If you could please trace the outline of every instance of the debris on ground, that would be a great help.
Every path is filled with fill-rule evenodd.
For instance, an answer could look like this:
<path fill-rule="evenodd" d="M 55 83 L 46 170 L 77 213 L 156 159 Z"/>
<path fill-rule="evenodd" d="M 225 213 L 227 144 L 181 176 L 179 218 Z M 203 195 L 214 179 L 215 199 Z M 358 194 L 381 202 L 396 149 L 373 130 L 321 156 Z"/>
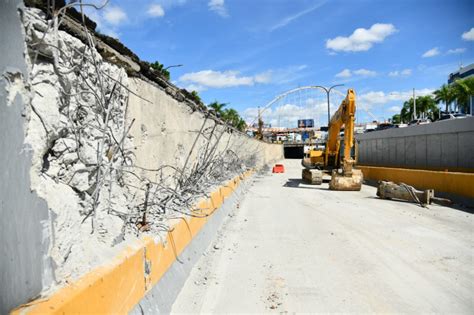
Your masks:
<path fill-rule="evenodd" d="M 404 183 L 397 184 L 393 182 L 387 181 L 379 181 L 377 188 L 377 196 L 383 199 L 394 199 L 403 200 L 407 201 L 414 202 L 425 208 L 427 205 L 431 204 L 432 199 L 434 196 L 434 189 L 429 189 L 422 191 L 418 191 L 413 187 Z"/>

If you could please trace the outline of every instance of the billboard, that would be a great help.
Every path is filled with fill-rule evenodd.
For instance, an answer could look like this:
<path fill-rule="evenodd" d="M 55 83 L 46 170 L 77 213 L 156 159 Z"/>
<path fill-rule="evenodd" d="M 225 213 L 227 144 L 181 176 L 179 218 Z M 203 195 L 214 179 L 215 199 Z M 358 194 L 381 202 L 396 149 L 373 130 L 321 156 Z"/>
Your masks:
<path fill-rule="evenodd" d="M 313 128 L 314 126 L 314 119 L 302 119 L 298 120 L 298 128 Z"/>

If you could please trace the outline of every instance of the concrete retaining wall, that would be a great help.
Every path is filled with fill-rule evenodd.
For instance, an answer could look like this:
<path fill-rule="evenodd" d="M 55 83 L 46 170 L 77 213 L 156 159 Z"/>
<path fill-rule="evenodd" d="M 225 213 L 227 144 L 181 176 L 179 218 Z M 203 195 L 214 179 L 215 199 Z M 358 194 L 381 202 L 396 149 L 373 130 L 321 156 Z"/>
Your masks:
<path fill-rule="evenodd" d="M 136 164 L 152 170 L 166 164 L 182 167 L 193 145 L 200 130 L 207 136 L 216 124 L 213 119 L 206 119 L 206 114 L 199 111 L 195 111 L 187 105 L 168 96 L 164 90 L 158 87 L 154 83 L 135 78 L 129 80 L 129 89 L 135 93 L 129 95 L 127 120 L 136 119 L 130 131 L 135 147 L 134 153 L 136 158 Z M 229 129 L 222 125 L 217 125 L 214 134 L 214 138 L 227 129 L 220 139 L 217 151 L 231 150 L 243 160 L 253 164 L 247 166 L 258 168 L 273 161 L 283 159 L 283 146 L 278 144 L 271 144 L 253 139 L 242 133 Z M 208 141 L 202 136 L 197 140 L 197 145 L 192 152 L 187 166 L 191 167 L 196 160 L 199 148 Z"/>
<path fill-rule="evenodd" d="M 358 151 L 358 164 L 363 165 L 398 167 L 458 171 L 474 171 L 474 116 L 462 119 L 439 121 L 431 124 L 411 126 L 404 128 L 386 130 L 357 135 Z"/>

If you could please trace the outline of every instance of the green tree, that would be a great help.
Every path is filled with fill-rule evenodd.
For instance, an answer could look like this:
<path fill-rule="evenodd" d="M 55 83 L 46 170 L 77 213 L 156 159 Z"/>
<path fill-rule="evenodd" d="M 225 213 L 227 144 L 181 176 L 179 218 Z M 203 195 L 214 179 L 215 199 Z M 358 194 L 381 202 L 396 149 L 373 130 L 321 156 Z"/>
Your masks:
<path fill-rule="evenodd" d="M 244 119 L 240 118 L 236 127 L 239 130 L 243 132 L 244 132 L 247 127 L 247 125 Z"/>
<path fill-rule="evenodd" d="M 469 78 L 457 80 L 452 85 L 457 103 L 457 106 L 461 108 L 466 112 L 468 111 L 469 106 L 470 96 L 474 95 L 474 76 Z"/>
<path fill-rule="evenodd" d="M 152 68 L 157 71 L 162 75 L 168 80 L 170 80 L 170 73 L 166 68 L 165 70 L 164 65 L 157 61 L 150 63 L 151 68 Z"/>
<path fill-rule="evenodd" d="M 434 92 L 435 98 L 435 100 L 437 104 L 444 103 L 445 105 L 445 113 L 449 112 L 449 106 L 455 99 L 456 98 L 455 91 L 452 86 L 444 84 L 443 84 L 440 89 L 439 89 Z"/>
<path fill-rule="evenodd" d="M 212 109 L 213 109 L 218 117 L 222 117 L 224 113 L 224 112 L 223 108 L 228 104 L 226 103 L 221 103 L 217 101 L 214 101 L 207 106 Z"/>
<path fill-rule="evenodd" d="M 420 96 L 416 98 L 416 113 L 418 118 L 423 116 L 434 120 L 438 119 L 439 115 L 439 109 L 434 99 L 430 94 L 425 96 Z M 404 103 L 400 115 L 401 121 L 405 123 L 410 122 L 413 118 L 413 98 L 409 98 L 411 99 L 405 102 Z"/>
<path fill-rule="evenodd" d="M 439 117 L 439 108 L 434 98 L 430 95 L 425 95 L 427 96 L 423 96 L 417 97 L 416 101 L 416 105 L 418 117 L 422 116 L 428 118 L 429 118 L 433 121 L 437 120 Z"/>
<path fill-rule="evenodd" d="M 393 124 L 400 124 L 401 122 L 401 116 L 400 114 L 396 114 L 392 116 L 392 120 L 391 118 Z"/>
<path fill-rule="evenodd" d="M 196 102 L 198 103 L 202 103 L 202 101 L 198 93 L 198 92 L 193 90 L 191 93 L 191 95 Z"/>
<path fill-rule="evenodd" d="M 235 127 L 237 127 L 238 123 L 239 123 L 240 117 L 238 113 L 235 109 L 229 108 L 231 109 L 225 109 L 222 116 L 223 120 Z"/>

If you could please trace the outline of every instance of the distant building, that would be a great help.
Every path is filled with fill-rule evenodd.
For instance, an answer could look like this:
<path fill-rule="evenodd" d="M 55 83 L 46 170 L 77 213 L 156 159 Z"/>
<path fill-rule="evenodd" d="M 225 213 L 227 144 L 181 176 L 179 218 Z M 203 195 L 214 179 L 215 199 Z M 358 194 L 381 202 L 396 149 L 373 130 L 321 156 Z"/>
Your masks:
<path fill-rule="evenodd" d="M 474 75 L 474 64 L 471 64 L 465 67 L 461 66 L 459 70 L 456 72 L 450 74 L 448 80 L 448 84 L 452 84 L 455 80 L 468 78 L 469 77 L 473 77 Z"/>

